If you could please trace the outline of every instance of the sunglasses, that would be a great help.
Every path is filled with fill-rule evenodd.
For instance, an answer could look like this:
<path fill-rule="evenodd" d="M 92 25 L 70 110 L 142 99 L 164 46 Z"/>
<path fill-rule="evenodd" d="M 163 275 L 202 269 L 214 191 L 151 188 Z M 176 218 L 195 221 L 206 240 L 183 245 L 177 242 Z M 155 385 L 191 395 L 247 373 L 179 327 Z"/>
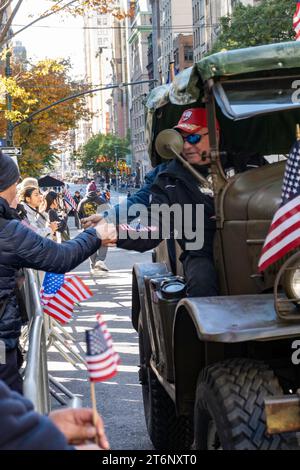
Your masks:
<path fill-rule="evenodd" d="M 196 144 L 200 142 L 204 136 L 208 135 L 208 133 L 204 133 L 206 134 L 190 134 L 186 136 L 183 137 L 183 140 L 191 144 Z"/>

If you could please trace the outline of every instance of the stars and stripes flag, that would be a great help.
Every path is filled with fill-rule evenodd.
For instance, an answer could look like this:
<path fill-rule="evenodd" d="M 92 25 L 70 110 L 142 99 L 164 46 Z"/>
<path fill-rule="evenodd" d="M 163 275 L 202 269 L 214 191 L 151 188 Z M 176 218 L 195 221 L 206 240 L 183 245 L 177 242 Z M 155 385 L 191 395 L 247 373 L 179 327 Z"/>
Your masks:
<path fill-rule="evenodd" d="M 293 27 L 295 31 L 296 36 L 296 40 L 300 40 L 300 1 L 297 1 L 296 4 L 296 10 L 293 16 Z"/>
<path fill-rule="evenodd" d="M 112 338 L 103 319 L 100 314 L 97 317 L 97 325 L 92 329 L 86 331 L 86 338 L 87 352 L 86 359 L 89 376 L 91 382 L 95 382 L 107 380 L 115 376 L 117 372 L 117 366 L 120 362 L 120 358 L 118 353 L 114 349 Z"/>
<path fill-rule="evenodd" d="M 275 214 L 265 241 L 258 265 L 259 272 L 264 271 L 269 266 L 300 245 L 300 141 L 297 141 L 290 152 L 286 165 L 282 188 L 281 205 Z"/>
<path fill-rule="evenodd" d="M 69 205 L 72 209 L 77 210 L 77 205 L 70 192 L 66 187 L 63 192 L 65 202 Z"/>
<path fill-rule="evenodd" d="M 63 324 L 68 323 L 72 318 L 75 305 L 76 304 L 89 298 L 93 295 L 89 288 L 84 283 L 80 277 L 75 275 L 67 275 L 52 273 L 46 273 L 41 290 L 40 297 L 44 312 L 57 320 Z"/>

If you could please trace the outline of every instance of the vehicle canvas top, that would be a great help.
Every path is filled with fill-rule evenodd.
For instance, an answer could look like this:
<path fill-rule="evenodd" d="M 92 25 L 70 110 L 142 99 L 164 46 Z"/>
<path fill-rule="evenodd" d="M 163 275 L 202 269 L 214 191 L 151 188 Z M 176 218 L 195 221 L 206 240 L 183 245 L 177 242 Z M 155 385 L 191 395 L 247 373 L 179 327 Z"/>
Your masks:
<path fill-rule="evenodd" d="M 243 158 L 244 153 L 268 155 L 275 154 L 287 154 L 295 138 L 295 125 L 300 122 L 299 102 L 292 102 L 292 96 L 295 91 L 293 84 L 300 76 L 300 43 L 295 41 L 223 52 L 206 57 L 193 66 L 179 73 L 171 84 L 159 86 L 150 93 L 147 103 L 147 127 L 146 136 L 151 159 L 154 167 L 162 161 L 152 146 L 156 136 L 162 130 L 173 127 L 178 121 L 183 111 L 189 108 L 203 106 L 204 87 L 211 78 L 216 102 L 216 111 L 221 129 L 221 148 L 237 159 Z"/>

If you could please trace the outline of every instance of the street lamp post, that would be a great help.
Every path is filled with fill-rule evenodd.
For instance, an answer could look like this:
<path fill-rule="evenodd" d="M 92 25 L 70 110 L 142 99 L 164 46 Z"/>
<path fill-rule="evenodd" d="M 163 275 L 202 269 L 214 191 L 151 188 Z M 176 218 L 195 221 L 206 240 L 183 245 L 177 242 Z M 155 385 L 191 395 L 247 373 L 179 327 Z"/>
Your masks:
<path fill-rule="evenodd" d="M 6 136 L 6 144 L 9 148 L 13 146 L 13 125 L 10 119 L 7 121 Z M 9 50 L 6 54 L 6 59 L 5 76 L 7 77 L 11 77 L 12 73 L 11 64 L 10 62 L 12 54 Z M 12 111 L 12 96 L 8 93 L 7 92 L 6 98 L 7 110 L 8 112 Z"/>

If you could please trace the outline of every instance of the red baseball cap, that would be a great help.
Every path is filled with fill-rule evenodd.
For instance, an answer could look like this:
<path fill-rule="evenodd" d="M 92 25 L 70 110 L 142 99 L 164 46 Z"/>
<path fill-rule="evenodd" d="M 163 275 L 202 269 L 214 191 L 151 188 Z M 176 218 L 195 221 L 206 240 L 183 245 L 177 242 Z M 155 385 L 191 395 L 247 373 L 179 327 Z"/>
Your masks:
<path fill-rule="evenodd" d="M 203 128 L 207 128 L 207 115 L 206 108 L 192 108 L 184 111 L 178 123 L 174 128 L 185 132 L 190 134 L 199 132 Z M 218 122 L 216 127 L 219 128 Z"/>

